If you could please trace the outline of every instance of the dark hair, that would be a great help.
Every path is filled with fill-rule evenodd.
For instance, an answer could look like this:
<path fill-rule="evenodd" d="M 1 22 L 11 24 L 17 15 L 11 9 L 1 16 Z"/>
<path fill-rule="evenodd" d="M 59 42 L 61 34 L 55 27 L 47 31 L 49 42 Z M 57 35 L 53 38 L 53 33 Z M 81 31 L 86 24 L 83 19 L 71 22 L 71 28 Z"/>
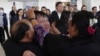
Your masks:
<path fill-rule="evenodd" d="M 43 8 L 47 8 L 44 6 L 40 7 Z"/>
<path fill-rule="evenodd" d="M 77 5 L 73 5 L 76 7 L 77 7 Z"/>
<path fill-rule="evenodd" d="M 76 27 L 78 31 L 79 35 L 91 36 L 88 32 L 87 30 L 89 26 L 89 19 L 93 18 L 93 14 L 89 12 L 85 11 L 79 11 L 81 12 L 77 12 L 74 16 L 73 14 L 72 19 L 73 17 L 71 25 L 76 25 Z"/>
<path fill-rule="evenodd" d="M 1 10 L 4 10 L 4 8 L 2 7 L 0 7 Z"/>
<path fill-rule="evenodd" d="M 37 11 L 35 12 L 36 16 L 36 20 L 38 17 L 39 16 L 47 17 L 47 14 L 41 11 Z"/>
<path fill-rule="evenodd" d="M 56 2 L 56 6 L 55 4 L 56 8 L 59 4 L 62 4 L 62 2 Z"/>
<path fill-rule="evenodd" d="M 18 14 L 21 10 L 24 10 L 22 9 L 18 9 L 17 12 L 17 16 Z"/>
<path fill-rule="evenodd" d="M 35 6 L 30 7 L 33 8 L 35 8 Z"/>
<path fill-rule="evenodd" d="M 95 6 L 91 8 L 93 9 L 91 10 L 93 10 L 98 7 Z"/>
<path fill-rule="evenodd" d="M 81 11 L 83 7 L 86 7 L 86 5 L 82 5 L 81 9 Z"/>
<path fill-rule="evenodd" d="M 15 42 L 19 42 L 20 40 L 24 38 L 26 31 L 29 30 L 29 25 L 26 24 L 22 22 L 20 22 L 20 24 L 19 22 L 17 26 L 16 24 L 17 27 L 15 31 L 16 32 L 11 34 L 11 39 L 15 41 Z"/>

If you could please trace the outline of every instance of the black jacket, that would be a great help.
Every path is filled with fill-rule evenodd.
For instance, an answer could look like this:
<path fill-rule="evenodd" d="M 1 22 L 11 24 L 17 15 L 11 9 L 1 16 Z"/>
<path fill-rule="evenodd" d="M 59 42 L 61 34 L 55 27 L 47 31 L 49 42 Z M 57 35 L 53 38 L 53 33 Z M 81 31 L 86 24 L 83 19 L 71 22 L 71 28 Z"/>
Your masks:
<path fill-rule="evenodd" d="M 55 21 L 58 21 L 60 19 L 56 11 L 53 11 L 51 15 L 49 20 L 50 22 L 51 23 Z"/>
<path fill-rule="evenodd" d="M 20 42 L 15 42 L 10 39 L 8 39 L 3 45 L 3 46 L 6 56 L 22 56 L 24 51 L 27 50 L 29 50 L 36 54 L 36 56 L 44 56 L 44 53 L 39 45 L 35 42 L 33 43 L 34 42 L 30 43 L 26 43 Z"/>
<path fill-rule="evenodd" d="M 68 37 L 63 36 L 59 35 L 61 36 L 49 36 L 51 35 L 47 36 L 44 40 L 44 43 L 43 48 L 45 52 L 48 52 L 46 53 L 50 56 L 100 56 L 100 44 L 96 42 L 90 37 L 91 38 L 84 36 L 79 36 L 73 39 L 68 39 Z"/>
<path fill-rule="evenodd" d="M 67 34 L 68 32 L 67 33 L 68 26 L 68 22 L 70 14 L 71 13 L 67 11 L 63 11 L 61 14 L 61 17 L 59 19 L 57 12 L 55 11 L 53 11 L 51 15 L 49 20 L 52 25 L 52 22 L 56 22 L 56 25 L 55 25 L 59 31 L 63 34 Z M 65 30 L 66 30 L 66 31 L 65 32 Z"/>

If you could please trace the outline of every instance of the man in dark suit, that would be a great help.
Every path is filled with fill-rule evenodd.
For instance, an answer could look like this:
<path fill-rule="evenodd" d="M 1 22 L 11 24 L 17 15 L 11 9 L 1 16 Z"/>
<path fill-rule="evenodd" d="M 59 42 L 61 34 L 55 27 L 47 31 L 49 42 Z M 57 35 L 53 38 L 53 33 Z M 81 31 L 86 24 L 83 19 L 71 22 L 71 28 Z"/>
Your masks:
<path fill-rule="evenodd" d="M 17 10 L 15 4 L 13 7 L 12 5 L 12 10 L 10 12 L 10 17 L 9 15 L 10 19 L 10 26 L 12 26 L 13 21 L 12 23 L 13 18 L 17 15 Z"/>
<path fill-rule="evenodd" d="M 0 33 L 1 31 L 0 36 L 1 37 L 0 41 L 2 44 L 5 40 L 5 38 L 4 29 L 6 33 L 8 38 L 11 38 L 9 37 L 8 28 L 8 23 L 6 15 L 6 13 L 4 13 L 4 10 L 1 6 L 0 9 L 0 23 L 1 21 L 0 26 Z"/>
<path fill-rule="evenodd" d="M 5 12 L 3 12 L 3 17 L 4 29 L 7 35 L 8 39 L 10 38 L 8 30 L 8 24 L 7 17 Z M 4 11 L 3 7 L 2 10 L 3 11 Z"/>
<path fill-rule="evenodd" d="M 62 2 L 57 2 L 55 6 L 56 8 L 56 10 L 52 12 L 51 16 L 50 17 L 50 21 L 49 19 L 50 23 L 51 23 L 56 21 L 60 19 L 63 11 L 63 6 Z"/>
<path fill-rule="evenodd" d="M 56 6 L 56 10 L 52 12 L 52 13 L 49 20 L 52 26 L 53 23 L 54 25 L 57 29 L 58 29 L 61 34 L 66 35 L 68 32 L 64 30 L 67 30 L 68 26 L 67 24 L 68 22 L 70 12 L 69 11 L 67 12 L 68 11 L 63 11 L 64 6 L 63 6 L 62 2 L 57 2 L 55 6 Z"/>

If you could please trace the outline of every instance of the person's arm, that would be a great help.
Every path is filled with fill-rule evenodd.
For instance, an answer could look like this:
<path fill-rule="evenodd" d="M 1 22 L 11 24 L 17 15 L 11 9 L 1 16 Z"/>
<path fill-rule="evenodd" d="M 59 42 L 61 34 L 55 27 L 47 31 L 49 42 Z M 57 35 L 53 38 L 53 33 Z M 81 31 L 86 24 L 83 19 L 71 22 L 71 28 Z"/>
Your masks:
<path fill-rule="evenodd" d="M 50 33 L 53 34 L 61 34 L 61 32 L 55 27 L 55 23 L 54 21 L 51 25 L 51 28 Z"/>
<path fill-rule="evenodd" d="M 37 55 L 29 50 L 26 50 L 23 52 L 23 56 L 35 56 Z"/>

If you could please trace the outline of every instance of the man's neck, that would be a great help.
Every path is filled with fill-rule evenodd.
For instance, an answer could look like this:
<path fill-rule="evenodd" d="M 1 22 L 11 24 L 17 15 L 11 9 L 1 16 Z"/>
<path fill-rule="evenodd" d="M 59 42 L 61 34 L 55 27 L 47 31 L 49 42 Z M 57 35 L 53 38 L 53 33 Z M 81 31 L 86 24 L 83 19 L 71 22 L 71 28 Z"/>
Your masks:
<path fill-rule="evenodd" d="M 58 14 L 59 13 L 63 13 L 60 11 L 56 10 Z"/>

